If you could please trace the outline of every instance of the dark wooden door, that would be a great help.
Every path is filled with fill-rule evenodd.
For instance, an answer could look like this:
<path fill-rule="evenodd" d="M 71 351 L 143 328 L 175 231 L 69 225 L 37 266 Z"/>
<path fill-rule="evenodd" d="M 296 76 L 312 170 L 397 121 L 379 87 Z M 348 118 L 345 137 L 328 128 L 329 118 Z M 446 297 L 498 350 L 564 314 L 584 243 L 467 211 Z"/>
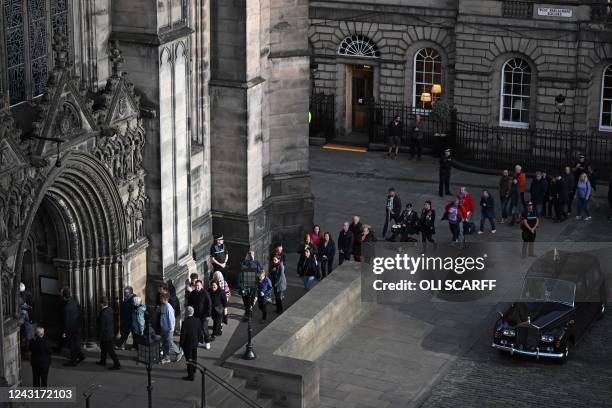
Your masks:
<path fill-rule="evenodd" d="M 368 104 L 372 101 L 373 85 L 373 73 L 372 68 L 365 68 L 362 66 L 356 66 L 353 68 L 352 87 L 352 113 L 353 121 L 352 126 L 354 130 L 365 130 L 368 125 Z"/>

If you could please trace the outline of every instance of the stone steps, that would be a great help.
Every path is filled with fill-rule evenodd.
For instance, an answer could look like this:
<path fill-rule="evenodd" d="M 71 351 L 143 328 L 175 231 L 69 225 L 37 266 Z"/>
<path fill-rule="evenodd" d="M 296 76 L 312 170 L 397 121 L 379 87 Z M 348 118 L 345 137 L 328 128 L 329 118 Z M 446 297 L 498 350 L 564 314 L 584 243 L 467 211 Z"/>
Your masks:
<path fill-rule="evenodd" d="M 263 396 L 257 388 L 248 385 L 246 379 L 234 376 L 233 371 L 220 367 L 216 367 L 211 371 L 227 383 L 232 386 L 260 407 L 265 408 L 273 408 L 273 401 L 271 397 Z M 215 382 L 214 380 L 207 376 L 206 381 L 206 398 L 207 408 L 226 408 L 247 407 L 246 403 L 224 387 Z M 193 408 L 201 408 L 200 397 L 195 397 L 189 398 L 193 403 Z M 198 371 L 195 381 L 202 381 Z"/>

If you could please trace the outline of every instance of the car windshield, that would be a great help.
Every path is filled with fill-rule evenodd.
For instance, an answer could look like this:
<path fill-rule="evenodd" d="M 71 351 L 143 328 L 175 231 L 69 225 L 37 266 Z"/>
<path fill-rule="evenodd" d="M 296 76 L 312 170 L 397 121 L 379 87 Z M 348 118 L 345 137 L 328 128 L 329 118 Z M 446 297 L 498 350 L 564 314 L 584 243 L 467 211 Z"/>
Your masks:
<path fill-rule="evenodd" d="M 525 280 L 521 296 L 521 301 L 527 301 L 550 302 L 560 303 L 572 306 L 574 305 L 575 289 L 575 284 L 571 282 L 562 280 L 536 277 L 528 277 Z"/>

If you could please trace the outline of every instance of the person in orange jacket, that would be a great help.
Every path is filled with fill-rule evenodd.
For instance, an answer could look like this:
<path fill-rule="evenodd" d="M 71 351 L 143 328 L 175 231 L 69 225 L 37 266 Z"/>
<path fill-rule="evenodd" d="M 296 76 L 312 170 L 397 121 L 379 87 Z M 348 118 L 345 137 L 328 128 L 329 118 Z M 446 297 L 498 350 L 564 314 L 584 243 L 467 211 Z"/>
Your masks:
<path fill-rule="evenodd" d="M 521 166 L 517 164 L 515 167 L 515 178 L 517 178 L 520 197 L 523 208 L 527 207 L 526 206 L 525 194 L 526 190 L 526 183 L 527 179 L 526 175 L 523 171 Z"/>

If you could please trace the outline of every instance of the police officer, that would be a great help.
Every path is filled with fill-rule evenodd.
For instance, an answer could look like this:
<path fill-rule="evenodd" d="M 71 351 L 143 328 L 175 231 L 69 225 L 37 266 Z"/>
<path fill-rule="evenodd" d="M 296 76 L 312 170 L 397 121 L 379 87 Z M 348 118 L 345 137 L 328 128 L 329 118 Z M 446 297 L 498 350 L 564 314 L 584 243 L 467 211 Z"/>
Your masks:
<path fill-rule="evenodd" d="M 444 191 L 446 195 L 452 195 L 450 192 L 450 186 L 449 188 L 451 171 L 452 161 L 450 151 L 450 149 L 445 149 L 443 154 L 440 159 L 439 168 L 439 196 L 442 198 Z"/>
<path fill-rule="evenodd" d="M 224 245 L 224 238 L 222 234 L 215 235 L 215 241 L 211 247 L 210 252 L 211 261 L 212 265 L 212 273 L 219 271 L 225 276 L 228 264 L 229 256 L 227 251 Z"/>

